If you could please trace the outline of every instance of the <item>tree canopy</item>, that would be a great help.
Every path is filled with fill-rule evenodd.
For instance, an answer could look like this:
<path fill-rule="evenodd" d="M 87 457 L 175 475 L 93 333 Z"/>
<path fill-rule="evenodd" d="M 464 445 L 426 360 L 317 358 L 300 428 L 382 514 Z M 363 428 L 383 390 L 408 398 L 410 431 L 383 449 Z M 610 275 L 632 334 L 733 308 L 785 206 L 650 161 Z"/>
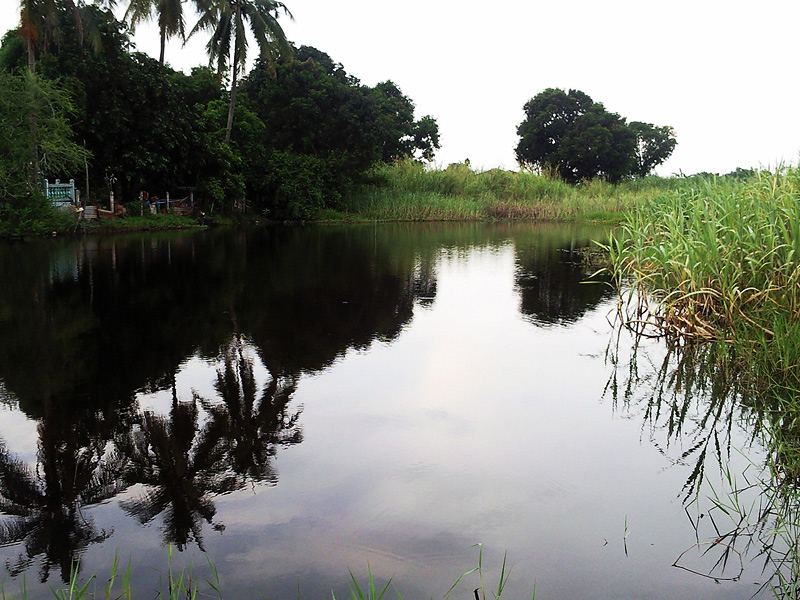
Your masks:
<path fill-rule="evenodd" d="M 618 114 L 607 111 L 602 103 L 595 102 L 582 91 L 548 88 L 524 104 L 525 118 L 517 130 L 520 140 L 516 149 L 516 158 L 521 165 L 545 171 L 552 171 L 566 181 L 572 183 L 597 177 L 616 182 L 632 176 L 644 176 L 670 156 L 676 144 L 674 133 L 671 127 L 661 127 L 639 122 L 628 123 Z"/>
<path fill-rule="evenodd" d="M 23 136 L 9 134 L 8 160 L 0 166 L 0 204 L 11 198 L 31 198 L 44 175 L 78 181 L 84 200 L 96 202 L 107 196 L 106 174 L 114 174 L 116 198 L 123 203 L 136 200 L 141 190 L 163 197 L 167 191 L 194 190 L 196 199 L 218 210 L 248 207 L 276 218 L 311 218 L 320 208 L 341 208 L 343 193 L 376 163 L 418 156 L 429 161 L 439 146 L 437 122 L 429 115 L 415 121 L 413 103 L 391 80 L 368 88 L 322 51 L 310 47 L 292 48 L 285 42 L 275 17 L 284 4 L 267 0 L 250 0 L 242 4 L 228 0 L 204 0 L 203 20 L 195 28 L 211 30 L 216 68 L 243 67 L 245 27 L 256 27 L 259 41 L 269 45 L 250 74 L 242 79 L 241 102 L 234 102 L 238 71 L 231 70 L 230 86 L 225 86 L 224 72 L 198 66 L 188 76 L 131 49 L 128 30 L 100 0 L 93 3 L 48 0 L 51 10 L 34 47 L 22 27 L 5 34 L 0 45 L 0 76 L 17 78 L 5 88 L 2 102 L 17 102 L 4 116 L 27 129 Z M 31 72 L 30 56 L 34 56 L 37 80 L 55 102 L 52 122 L 35 114 L 38 104 L 22 101 L 22 72 Z M 158 0 L 135 0 L 142 19 L 169 4 Z M 49 132 L 61 142 L 50 144 L 47 137 L 34 144 L 34 137 Z M 57 149 L 68 150 L 75 160 L 61 160 Z M 38 173 L 22 172 L 22 165 L 40 165 Z"/>

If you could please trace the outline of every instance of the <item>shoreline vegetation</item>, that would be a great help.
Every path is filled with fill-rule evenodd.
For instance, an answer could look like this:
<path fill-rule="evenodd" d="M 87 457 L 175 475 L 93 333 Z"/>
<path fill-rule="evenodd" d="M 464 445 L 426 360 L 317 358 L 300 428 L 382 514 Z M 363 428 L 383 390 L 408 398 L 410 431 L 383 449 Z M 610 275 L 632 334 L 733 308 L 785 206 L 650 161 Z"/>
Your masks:
<path fill-rule="evenodd" d="M 96 573 L 82 577 L 79 561 L 72 564 L 69 579 L 58 587 L 50 587 L 50 593 L 55 600 L 93 600 L 101 598 L 108 600 L 131 599 L 143 595 L 135 592 L 131 583 L 132 571 L 130 560 L 122 566 L 118 551 L 111 562 L 108 578 L 100 579 Z M 166 548 L 167 556 L 166 573 L 160 573 L 158 590 L 154 593 L 156 598 L 170 600 L 193 600 L 199 597 L 209 597 L 224 598 L 220 574 L 207 553 L 203 552 L 208 574 L 204 577 L 196 576 L 193 564 L 184 569 L 174 569 L 172 561 L 174 552 L 173 545 Z M 506 552 L 499 568 L 496 581 L 490 581 L 485 571 L 482 543 L 472 546 L 478 548 L 477 565 L 458 576 L 444 595 L 444 600 L 449 600 L 464 579 L 473 580 L 471 596 L 479 600 L 487 600 L 487 587 L 495 600 L 500 600 L 509 580 L 511 570 Z M 368 564 L 366 581 L 360 582 L 352 570 L 348 569 L 350 584 L 345 598 L 352 600 L 381 600 L 388 597 L 387 592 L 391 586 L 395 598 L 403 600 L 401 593 L 394 585 L 391 578 L 379 589 L 372 571 Z M 4 600 L 28 600 L 28 584 L 23 574 L 18 595 L 6 590 L 6 577 L 0 583 L 0 597 Z M 535 600 L 536 588 L 534 583 L 531 600 Z M 335 591 L 331 590 L 331 599 L 336 600 Z M 298 599 L 301 597 L 298 581 Z M 148 595 L 153 596 L 152 591 L 148 591 Z"/>
<path fill-rule="evenodd" d="M 671 396 L 670 410 L 681 411 L 695 397 L 707 405 L 700 426 L 715 422 L 727 410 L 750 429 L 754 444 L 765 449 L 763 463 L 754 466 L 759 476 L 727 477 L 730 489 L 714 491 L 712 514 L 730 519 L 730 528 L 717 532 L 717 542 L 732 555 L 738 540 L 749 540 L 774 573 L 767 581 L 776 597 L 797 599 L 800 574 L 800 317 L 800 167 L 761 172 L 743 182 L 716 180 L 643 201 L 627 218 L 608 246 L 616 280 L 627 286 L 619 299 L 620 322 L 638 336 L 664 338 L 671 358 L 665 363 L 650 399 L 655 402 Z M 724 459 L 731 447 L 717 439 L 686 452 L 698 451 L 701 457 L 686 489 L 696 497 L 703 482 L 702 459 L 707 449 Z M 744 500 L 755 486 L 759 495 L 753 506 Z"/>
<path fill-rule="evenodd" d="M 723 179 L 710 180 L 663 195 L 643 198 L 622 224 L 621 233 L 611 239 L 609 250 L 616 277 L 630 282 L 630 293 L 624 300 L 627 321 L 634 329 L 666 337 L 670 347 L 684 347 L 705 343 L 717 346 L 719 365 L 744 395 L 772 399 L 800 414 L 797 401 L 800 396 L 800 168 L 782 168 L 773 173 L 763 171 L 742 182 Z"/>
<path fill-rule="evenodd" d="M 444 169 L 429 169 L 418 161 L 406 160 L 377 166 L 368 173 L 364 183 L 354 185 L 342 199 L 340 209 L 322 208 L 305 222 L 342 222 L 489 221 L 508 220 L 531 221 L 567 221 L 618 224 L 641 205 L 681 190 L 702 188 L 708 182 L 705 175 L 665 178 L 653 176 L 612 184 L 599 179 L 588 181 L 576 186 L 564 182 L 554 175 L 498 170 L 478 171 L 471 169 L 468 163 L 455 163 Z M 207 226 L 273 222 L 269 215 L 252 210 L 229 214 L 199 212 L 194 216 L 167 214 L 149 215 L 91 221 L 78 220 L 74 214 L 55 213 L 43 199 L 40 205 L 32 204 L 30 210 L 13 221 L 0 222 L 0 237 L 13 238 L 37 236 L 201 228 Z M 129 216 L 140 213 L 138 203 L 126 204 Z M 737 178 L 731 185 L 739 185 Z"/>

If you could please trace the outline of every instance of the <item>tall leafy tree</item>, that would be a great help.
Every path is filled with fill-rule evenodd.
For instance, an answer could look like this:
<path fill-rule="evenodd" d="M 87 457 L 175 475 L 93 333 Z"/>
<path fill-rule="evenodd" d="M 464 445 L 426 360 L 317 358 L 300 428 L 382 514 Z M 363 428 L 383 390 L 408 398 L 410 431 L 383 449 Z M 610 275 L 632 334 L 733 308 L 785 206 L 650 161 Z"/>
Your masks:
<path fill-rule="evenodd" d="M 183 11 L 183 0 L 131 0 L 124 18 L 129 21 L 133 29 L 138 23 L 149 20 L 155 14 L 157 18 L 160 35 L 160 64 L 164 65 L 166 40 L 172 37 L 179 36 L 182 40 L 185 39 L 185 21 Z"/>
<path fill-rule="evenodd" d="M 398 86 L 391 81 L 386 81 L 377 84 L 372 90 L 372 95 L 377 107 L 377 116 L 372 126 L 376 133 L 379 141 L 381 158 L 384 162 L 392 162 L 400 159 L 412 157 L 418 151 L 424 160 L 431 160 L 436 149 L 440 147 L 439 142 L 438 127 L 434 118 L 428 114 L 419 121 L 414 121 L 414 103 L 402 93 Z"/>
<path fill-rule="evenodd" d="M 291 54 L 291 48 L 278 21 L 280 11 L 291 18 L 291 14 L 283 3 L 275 0 L 194 0 L 200 15 L 200 19 L 190 33 L 190 36 L 201 30 L 211 30 L 211 37 L 206 46 L 211 66 L 215 64 L 219 76 L 231 69 L 231 85 L 229 110 L 225 138 L 226 143 L 230 141 L 234 118 L 239 72 L 246 64 L 248 44 L 247 31 L 251 31 L 257 43 L 262 61 L 274 71 L 278 56 Z"/>
<path fill-rule="evenodd" d="M 526 117 L 517 130 L 520 140 L 516 149 L 517 159 L 522 165 L 555 172 L 567 182 L 576 183 L 582 180 L 598 177 L 614 182 L 636 175 L 644 176 L 655 166 L 662 163 L 671 153 L 675 145 L 673 129 L 636 122 L 629 124 L 620 115 L 607 111 L 602 103 L 595 102 L 586 94 L 577 90 L 566 91 L 552 88 L 542 92 L 527 102 L 524 107 Z"/>
<path fill-rule="evenodd" d="M 86 151 L 71 140 L 72 132 L 68 118 L 74 108 L 67 94 L 45 79 L 32 73 L 14 75 L 0 72 L 0 208 L 6 203 L 19 204 L 37 193 L 40 177 L 72 172 L 88 158 Z"/>
<path fill-rule="evenodd" d="M 644 177 L 653 170 L 652 169 L 661 164 L 671 155 L 677 143 L 673 128 L 668 126 L 656 126 L 648 123 L 638 122 L 630 122 L 629 127 L 635 132 L 637 139 L 635 176 Z"/>

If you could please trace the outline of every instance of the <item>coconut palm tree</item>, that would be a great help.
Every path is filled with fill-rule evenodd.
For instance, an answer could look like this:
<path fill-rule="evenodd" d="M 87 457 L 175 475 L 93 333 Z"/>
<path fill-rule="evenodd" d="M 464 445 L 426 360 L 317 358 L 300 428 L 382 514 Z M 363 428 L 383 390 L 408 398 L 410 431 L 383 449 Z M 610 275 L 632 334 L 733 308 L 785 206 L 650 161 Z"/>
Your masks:
<path fill-rule="evenodd" d="M 248 29 L 252 32 L 258 45 L 262 61 L 273 70 L 279 56 L 289 54 L 291 50 L 284 33 L 278 22 L 278 16 L 281 11 L 291 19 L 291 14 L 282 2 L 275 0 L 194 0 L 201 17 L 190 33 L 189 37 L 201 30 L 211 30 L 211 37 L 206 47 L 209 57 L 209 63 L 212 67 L 216 64 L 217 71 L 220 76 L 231 67 L 231 86 L 229 110 L 225 140 L 227 144 L 230 140 L 234 116 L 239 70 L 245 68 L 248 45 L 246 34 Z"/>
<path fill-rule="evenodd" d="M 64 9 L 68 10 L 73 16 L 81 36 L 83 35 L 81 18 L 78 8 L 73 0 L 20 0 L 20 22 L 19 33 L 26 44 L 28 60 L 28 66 L 31 72 L 35 72 L 36 53 L 39 48 L 46 47 L 49 40 L 59 41 L 59 12 Z"/>
<path fill-rule="evenodd" d="M 124 19 L 130 23 L 133 29 L 139 23 L 150 19 L 154 13 L 157 17 L 160 34 L 160 64 L 164 65 L 166 39 L 176 36 L 180 36 L 181 40 L 185 40 L 185 21 L 183 13 L 183 0 L 131 0 L 125 14 Z"/>

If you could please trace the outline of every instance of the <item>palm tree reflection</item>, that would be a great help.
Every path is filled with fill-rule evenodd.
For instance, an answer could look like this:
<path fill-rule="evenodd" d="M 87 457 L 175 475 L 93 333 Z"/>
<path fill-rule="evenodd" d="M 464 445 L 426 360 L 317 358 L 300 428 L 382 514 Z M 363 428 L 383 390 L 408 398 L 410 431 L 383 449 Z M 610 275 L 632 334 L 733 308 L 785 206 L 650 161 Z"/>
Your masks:
<path fill-rule="evenodd" d="M 143 524 L 150 523 L 158 514 L 165 513 L 163 529 L 165 541 L 182 549 L 193 539 L 202 550 L 202 521 L 211 524 L 216 511 L 211 495 L 235 490 L 235 479 L 227 467 L 223 445 L 207 433 L 206 429 L 198 431 L 198 407 L 196 401 L 180 402 L 175 398 L 169 415 L 161 416 L 148 411 L 144 413 L 137 428 L 118 442 L 128 460 L 125 478 L 128 484 L 143 484 L 146 489 L 139 497 L 121 502 L 123 509 Z"/>
<path fill-rule="evenodd" d="M 210 427 L 225 445 L 230 467 L 239 477 L 242 485 L 249 481 L 277 482 L 277 477 L 270 463 L 279 446 L 288 446 L 302 442 L 302 431 L 298 423 L 302 408 L 292 413 L 289 409 L 289 403 L 297 385 L 297 376 L 273 376 L 262 392 L 260 400 L 256 401 L 257 389 L 252 359 L 245 356 L 241 338 L 237 337 L 224 353 L 224 366 L 217 371 L 216 390 L 222 402 L 214 404 L 204 399 L 200 399 L 211 414 Z"/>
<path fill-rule="evenodd" d="M 204 521 L 217 530 L 225 529 L 223 524 L 212 522 L 216 513 L 213 497 L 243 488 L 250 482 L 276 483 L 277 477 L 271 463 L 279 445 L 292 445 L 303 440 L 298 422 L 301 411 L 289 412 L 288 405 L 297 385 L 294 377 L 273 377 L 263 390 L 260 401 L 256 401 L 258 387 L 254 374 L 253 360 L 245 356 L 241 340 L 237 337 L 223 354 L 224 365 L 217 371 L 216 391 L 220 396 L 214 401 L 194 394 L 192 401 L 180 402 L 175 391 L 169 415 L 157 415 L 149 411 L 144 412 L 137 428 L 119 441 L 120 449 L 127 458 L 126 482 L 131 485 L 142 484 L 147 488 L 139 497 L 121 502 L 124 510 L 143 524 L 151 523 L 159 514 L 164 513 L 163 535 L 165 541 L 182 549 L 192 540 L 203 550 L 202 526 Z M 202 407 L 206 414 L 201 424 Z"/>
<path fill-rule="evenodd" d="M 49 407 L 48 416 L 38 425 L 39 445 L 36 468 L 32 468 L 11 454 L 4 444 L 0 441 L 0 511 L 10 517 L 0 522 L 0 545 L 24 543 L 24 551 L 14 565 L 8 565 L 9 573 L 14 576 L 27 569 L 37 556 L 43 556 L 40 571 L 41 582 L 47 581 L 51 566 L 58 564 L 62 580 L 68 580 L 71 568 L 82 551 L 91 544 L 105 541 L 113 532 L 97 528 L 90 517 L 81 510 L 117 495 L 122 488 L 118 478 L 122 468 L 121 457 L 115 452 L 105 453 L 106 443 L 100 438 L 85 435 L 92 423 L 64 423 Z"/>

